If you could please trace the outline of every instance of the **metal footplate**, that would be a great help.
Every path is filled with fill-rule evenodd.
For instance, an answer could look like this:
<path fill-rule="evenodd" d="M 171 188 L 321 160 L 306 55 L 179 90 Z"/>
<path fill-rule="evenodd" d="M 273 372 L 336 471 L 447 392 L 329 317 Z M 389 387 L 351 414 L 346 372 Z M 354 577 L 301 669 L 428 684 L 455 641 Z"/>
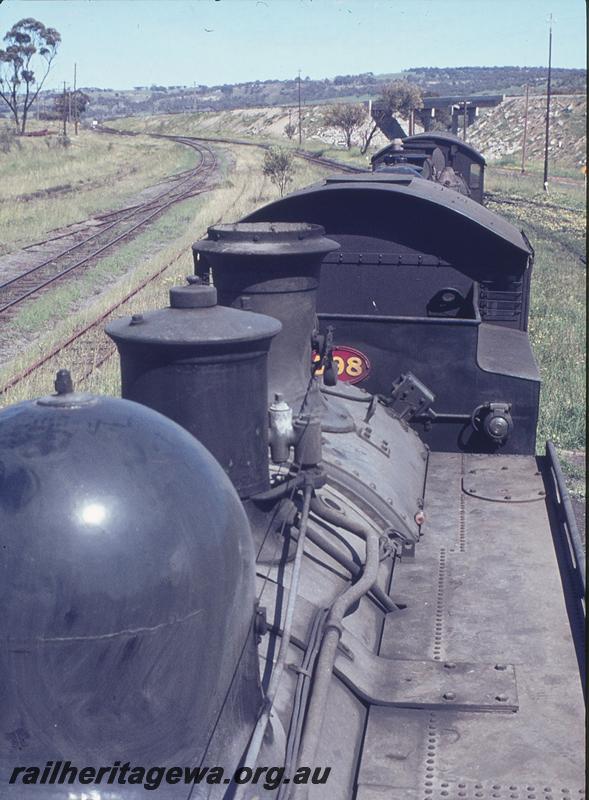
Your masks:
<path fill-rule="evenodd" d="M 342 635 L 333 673 L 360 699 L 372 705 L 414 709 L 486 712 L 514 712 L 519 710 L 514 666 L 509 664 L 489 664 L 428 660 L 410 660 L 380 657 L 366 648 L 364 644 L 345 628 Z M 297 601 L 297 614 L 293 623 L 292 642 L 303 649 L 307 646 L 306 637 L 318 607 L 300 595 Z M 264 603 L 275 603 L 276 584 L 268 583 L 264 585 Z M 267 643 L 263 641 L 261 647 L 263 652 Z"/>
<path fill-rule="evenodd" d="M 500 664 L 485 664 L 462 662 L 421 661 L 384 658 L 370 652 L 354 637 L 345 630 L 342 637 L 343 652 L 338 655 L 335 666 L 335 674 L 361 699 L 374 705 L 433 710 L 452 708 L 457 711 L 495 712 L 500 711 L 518 711 L 518 703 L 514 665 Z"/>

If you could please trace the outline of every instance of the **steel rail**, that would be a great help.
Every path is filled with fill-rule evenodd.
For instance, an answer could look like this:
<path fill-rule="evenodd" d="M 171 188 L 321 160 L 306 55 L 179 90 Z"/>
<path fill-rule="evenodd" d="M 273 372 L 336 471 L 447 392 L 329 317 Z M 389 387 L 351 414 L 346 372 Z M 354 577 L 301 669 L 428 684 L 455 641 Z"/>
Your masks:
<path fill-rule="evenodd" d="M 185 136 L 169 134 L 149 134 L 144 134 L 155 138 L 176 139 L 183 138 L 191 141 L 206 142 L 244 146 L 255 147 L 265 150 L 269 150 L 272 145 L 225 137 Z M 340 162 L 317 155 L 309 151 L 298 148 L 293 151 L 296 157 L 324 166 L 331 168 L 336 168 L 346 172 L 355 173 L 369 173 L 372 171 L 367 168 L 361 167 Z M 130 135 L 135 136 L 140 134 L 136 132 L 128 131 L 120 131 L 111 128 L 100 126 L 101 132 L 123 135 Z"/>
<path fill-rule="evenodd" d="M 204 191 L 195 191 L 204 177 L 208 176 L 217 163 L 215 154 L 210 148 L 176 137 L 176 141 L 196 149 L 201 156 L 199 164 L 192 170 L 191 174 L 165 192 L 130 211 L 84 239 L 23 273 L 14 277 L 0 285 L 0 291 L 25 280 L 43 268 L 49 266 L 99 237 L 118 225 L 131 219 L 139 213 L 149 211 L 148 215 L 105 245 L 94 250 L 87 256 L 37 284 L 0 307 L 0 314 L 12 308 L 94 258 L 133 233 L 137 229 L 174 204 Z M 207 162 L 207 156 L 213 159 Z"/>
<path fill-rule="evenodd" d="M 67 226 L 69 228 L 86 225 L 93 220 L 107 220 L 107 218 L 121 214 L 125 212 L 143 208 L 145 204 L 141 203 L 137 203 L 132 205 L 123 207 L 119 209 L 98 213 L 87 219 L 75 221 Z M 78 232 L 69 230 L 60 234 L 42 240 L 38 240 L 23 246 L 20 250 L 27 250 L 74 235 Z M 178 179 L 193 170 L 185 170 L 178 173 L 173 174 L 164 180 L 159 183 Z M 169 191 L 177 187 L 178 183 L 173 187 L 171 187 Z M 154 201 L 163 195 L 160 195 L 151 202 L 156 202 Z"/>
<path fill-rule="evenodd" d="M 128 236 L 155 216 L 165 210 L 171 205 L 185 198 L 180 196 L 157 208 L 144 218 L 130 228 L 101 247 L 95 250 L 89 255 L 78 261 L 30 289 L 13 300 L 0 307 L 0 314 L 11 308 L 12 308 L 51 284 L 55 282 L 104 252 Z M 20 278 L 27 276 L 30 273 L 24 273 Z M 192 192 L 190 196 L 200 193 Z"/>
<path fill-rule="evenodd" d="M 110 317 L 111 314 L 119 309 L 161 275 L 183 256 L 182 251 L 173 259 L 143 281 L 131 291 L 107 309 L 97 318 L 72 334 L 65 341 L 61 342 L 41 358 L 9 380 L 5 385 L 0 388 L 0 395 L 4 394 L 17 385 L 73 344 Z M 87 378 L 95 368 L 106 361 L 116 350 L 113 344 L 111 353 L 100 360 L 100 364 L 96 364 L 80 378 L 78 378 L 78 382 Z"/>

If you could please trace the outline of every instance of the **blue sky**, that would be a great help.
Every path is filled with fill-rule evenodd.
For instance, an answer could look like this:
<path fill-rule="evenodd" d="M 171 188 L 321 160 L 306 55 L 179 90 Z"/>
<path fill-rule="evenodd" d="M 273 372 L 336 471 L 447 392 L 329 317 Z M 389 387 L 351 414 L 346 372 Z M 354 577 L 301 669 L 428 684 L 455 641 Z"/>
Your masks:
<path fill-rule="evenodd" d="M 388 73 L 416 66 L 511 65 L 544 66 L 547 60 L 548 14 L 554 14 L 553 66 L 586 67 L 585 0 L 4 0 L 0 0 L 0 36 L 22 17 L 34 17 L 61 32 L 63 42 L 47 87 L 72 80 L 73 64 L 77 61 L 78 85 L 117 88 L 156 84 L 173 85 L 212 84 L 294 77 L 300 68 L 304 77 L 320 78 L 361 72 Z"/>

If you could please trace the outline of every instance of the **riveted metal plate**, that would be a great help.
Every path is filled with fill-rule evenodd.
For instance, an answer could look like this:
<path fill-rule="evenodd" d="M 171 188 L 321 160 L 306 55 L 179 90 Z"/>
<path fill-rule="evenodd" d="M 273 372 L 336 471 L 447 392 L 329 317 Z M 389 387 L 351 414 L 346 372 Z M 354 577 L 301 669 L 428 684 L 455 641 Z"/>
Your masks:
<path fill-rule="evenodd" d="M 360 698 L 371 704 L 404 708 L 417 708 L 433 710 L 450 708 L 463 711 L 517 711 L 518 705 L 514 666 L 503 664 L 482 664 L 463 662 L 420 661 L 383 658 L 372 653 L 345 631 L 341 641 L 348 651 L 338 655 L 335 666 L 335 674 Z"/>
<path fill-rule="evenodd" d="M 465 468 L 462 480 L 462 490 L 472 497 L 493 502 L 508 503 L 524 503 L 544 501 L 545 497 L 544 485 L 539 470 L 530 470 L 528 463 L 517 456 L 487 456 L 470 455 L 465 457 Z"/>
<path fill-rule="evenodd" d="M 414 560 L 405 562 L 395 572 L 393 590 L 407 605 L 403 612 L 386 617 L 379 656 L 394 659 L 423 659 L 510 663 L 516 664 L 518 704 L 517 714 L 471 713 L 449 707 L 431 710 L 370 705 L 354 800 L 553 800 L 584 796 L 584 702 L 545 502 L 494 503 L 462 491 L 462 480 L 484 474 L 487 465 L 501 474 L 512 471 L 530 486 L 539 478 L 537 460 L 529 456 L 476 456 L 447 453 L 431 453 L 425 495 L 426 518 Z"/>

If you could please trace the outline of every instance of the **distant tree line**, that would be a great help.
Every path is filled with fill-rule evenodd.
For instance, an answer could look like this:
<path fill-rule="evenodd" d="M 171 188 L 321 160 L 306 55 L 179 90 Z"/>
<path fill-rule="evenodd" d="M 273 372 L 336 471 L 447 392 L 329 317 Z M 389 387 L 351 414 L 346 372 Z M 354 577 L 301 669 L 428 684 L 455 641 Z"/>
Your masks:
<path fill-rule="evenodd" d="M 167 87 L 156 84 L 137 88 L 133 91 L 102 89 L 84 87 L 84 93 L 89 96 L 93 115 L 99 118 L 109 116 L 139 114 L 180 113 L 194 111 L 220 111 L 228 109 L 278 105 L 296 106 L 298 99 L 298 77 L 282 81 L 271 79 L 230 84 Z M 471 67 L 447 68 L 421 67 L 403 72 L 401 78 L 426 96 L 455 94 L 498 93 L 521 93 L 526 82 L 536 91 L 545 91 L 546 70 L 541 68 L 499 67 L 495 68 Z M 332 105 L 350 102 L 350 98 L 379 100 L 386 86 L 393 82 L 367 72 L 356 75 L 338 75 L 331 79 L 301 79 L 303 104 L 327 104 Z M 573 91 L 584 92 L 587 71 L 554 68 L 553 73 L 553 89 L 556 93 Z M 442 112 L 437 114 L 435 125 L 446 125 Z M 417 110 L 415 118 L 424 121 Z"/>

